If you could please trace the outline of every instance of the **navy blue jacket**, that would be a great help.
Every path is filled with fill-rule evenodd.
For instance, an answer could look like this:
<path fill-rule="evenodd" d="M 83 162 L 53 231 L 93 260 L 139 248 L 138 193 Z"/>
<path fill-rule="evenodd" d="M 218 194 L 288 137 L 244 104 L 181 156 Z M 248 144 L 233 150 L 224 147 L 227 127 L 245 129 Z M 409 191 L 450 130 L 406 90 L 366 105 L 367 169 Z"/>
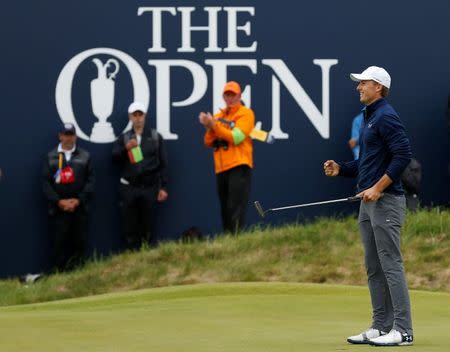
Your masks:
<path fill-rule="evenodd" d="M 357 186 L 358 192 L 368 189 L 378 182 L 381 177 L 386 174 L 393 180 L 392 184 L 386 188 L 384 192 L 395 194 L 403 194 L 403 190 L 401 182 L 401 176 L 404 170 L 409 163 L 412 155 L 409 141 L 406 135 L 405 129 L 396 112 L 386 100 L 382 98 L 367 106 L 364 110 L 364 120 L 360 132 L 360 154 L 359 159 L 349 162 L 338 162 L 340 169 L 339 176 L 358 177 L 358 182 Z"/>

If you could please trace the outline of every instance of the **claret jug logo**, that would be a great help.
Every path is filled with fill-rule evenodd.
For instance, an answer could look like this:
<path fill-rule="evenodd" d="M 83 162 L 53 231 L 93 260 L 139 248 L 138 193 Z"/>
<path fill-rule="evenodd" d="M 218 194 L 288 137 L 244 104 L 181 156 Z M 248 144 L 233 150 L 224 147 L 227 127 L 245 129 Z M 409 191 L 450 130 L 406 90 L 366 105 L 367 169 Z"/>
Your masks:
<path fill-rule="evenodd" d="M 72 123 L 76 126 L 78 136 L 83 139 L 96 143 L 112 143 L 116 138 L 111 123 L 107 121 L 113 111 L 115 95 L 116 76 L 120 69 L 120 65 L 119 61 L 125 65 L 130 74 L 133 87 L 133 94 L 134 100 L 142 102 L 147 108 L 149 104 L 149 87 L 146 75 L 139 64 L 129 55 L 119 50 L 108 48 L 95 48 L 83 52 L 75 56 L 65 65 L 60 74 L 56 86 L 56 104 L 59 115 L 62 121 Z M 75 116 L 72 103 L 72 89 L 73 83 L 77 70 L 81 63 L 89 59 L 95 67 L 96 65 L 98 76 L 90 82 L 90 93 L 93 115 L 99 120 L 94 123 L 91 131 L 83 131 L 80 127 Z M 103 63 L 97 56 L 99 55 L 111 56 Z M 128 124 L 125 130 L 132 127 Z"/>
<path fill-rule="evenodd" d="M 167 140 L 177 140 L 179 135 L 171 129 L 171 113 L 173 108 L 190 106 L 200 101 L 208 91 L 212 98 L 210 111 L 216 112 L 223 104 L 221 89 L 231 76 L 229 70 L 245 70 L 251 76 L 260 74 L 262 70 L 270 73 L 261 75 L 266 80 L 264 84 L 247 84 L 243 86 L 242 98 L 246 105 L 251 106 L 252 94 L 257 97 L 270 95 L 272 99 L 252 99 L 271 112 L 271 126 L 263 126 L 275 139 L 289 139 L 289 134 L 282 130 L 281 116 L 293 116 L 306 117 L 322 139 L 330 138 L 330 72 L 332 67 L 338 63 L 338 59 L 313 59 L 311 64 L 301 70 L 311 72 L 317 81 L 314 90 L 322 93 L 321 110 L 312 100 L 300 82 L 282 58 L 262 58 L 258 56 L 258 41 L 252 36 L 252 21 L 257 13 L 255 7 L 230 6 L 182 7 L 161 7 L 138 7 L 137 15 L 141 21 L 150 21 L 148 34 L 141 45 L 150 45 L 146 51 L 152 55 L 145 63 L 154 69 L 155 105 L 156 129 Z M 78 54 L 68 61 L 60 73 L 56 86 L 56 104 L 61 121 L 75 123 L 80 138 L 96 143 L 112 143 L 116 137 L 110 119 L 117 112 L 113 111 L 118 88 L 123 87 L 123 72 L 130 72 L 133 89 L 133 100 L 142 102 L 148 107 L 150 94 L 147 76 L 139 63 L 125 52 L 110 48 L 93 48 Z M 90 130 L 83 124 L 84 132 L 80 127 L 73 107 L 72 92 L 75 77 L 83 75 L 78 69 L 83 63 L 83 71 L 88 63 L 96 67 L 97 74 L 87 84 L 83 77 L 78 82 L 83 82 L 82 91 L 90 89 L 92 124 Z M 287 91 L 304 114 L 300 114 L 296 111 L 282 112 L 282 89 Z M 186 88 L 189 84 L 171 86 L 171 82 L 177 81 L 181 69 L 192 76 L 192 88 Z M 179 45 L 176 49 L 178 59 L 170 58 L 173 47 L 167 48 L 169 40 Z M 194 19 L 203 25 L 192 25 Z M 174 21 L 179 21 L 180 26 L 173 26 Z M 187 55 L 179 59 L 181 53 Z M 76 93 L 81 88 L 76 85 Z M 80 103 L 74 100 L 77 108 Z M 124 130 L 131 128 L 129 123 Z M 237 53 L 243 56 L 236 58 Z"/>

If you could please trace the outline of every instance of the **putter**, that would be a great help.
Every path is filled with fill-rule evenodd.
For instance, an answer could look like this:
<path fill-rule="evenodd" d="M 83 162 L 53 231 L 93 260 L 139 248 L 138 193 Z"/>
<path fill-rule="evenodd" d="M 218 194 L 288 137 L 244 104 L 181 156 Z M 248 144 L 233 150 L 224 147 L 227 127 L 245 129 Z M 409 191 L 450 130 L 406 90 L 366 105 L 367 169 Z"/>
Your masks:
<path fill-rule="evenodd" d="M 351 202 L 360 201 L 362 197 L 353 196 L 345 198 L 332 200 L 324 201 L 309 203 L 295 205 L 276 208 L 273 208 L 265 210 L 263 208 L 259 201 L 255 201 L 254 204 L 257 211 L 259 215 L 260 215 L 263 219 L 268 212 L 273 212 L 277 211 L 290 209 L 295 208 L 308 207 L 310 206 L 326 204 L 344 202 Z"/>

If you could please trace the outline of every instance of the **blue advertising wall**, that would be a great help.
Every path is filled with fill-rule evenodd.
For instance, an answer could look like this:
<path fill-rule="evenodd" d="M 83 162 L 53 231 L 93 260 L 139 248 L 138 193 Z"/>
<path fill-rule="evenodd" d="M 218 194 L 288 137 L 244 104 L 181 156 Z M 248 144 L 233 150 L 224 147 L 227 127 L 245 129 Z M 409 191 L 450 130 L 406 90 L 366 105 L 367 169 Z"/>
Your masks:
<path fill-rule="evenodd" d="M 58 144 L 57 133 L 62 120 L 76 122 L 79 132 L 79 145 L 91 153 L 96 173 L 95 199 L 92 204 L 89 252 L 106 255 L 122 249 L 117 202 L 118 171 L 111 163 L 111 141 L 127 127 L 127 107 L 134 98 L 149 105 L 148 120 L 166 139 L 170 170 L 169 200 L 159 208 L 158 235 L 160 240 L 177 239 L 182 231 L 195 225 L 208 234 L 219 233 L 221 228 L 211 151 L 203 146 L 203 128 L 196 121 L 199 111 L 212 111 L 220 107 L 220 90 L 225 80 L 238 80 L 246 89 L 243 100 L 253 108 L 262 128 L 275 134 L 276 142 L 271 145 L 254 142 L 255 162 L 251 198 L 269 207 L 337 198 L 353 195 L 355 182 L 348 179 L 329 179 L 322 174 L 322 164 L 325 159 L 348 160 L 353 156 L 347 145 L 352 118 L 361 110 L 355 83 L 349 79 L 349 72 L 360 72 L 371 64 L 385 67 L 392 76 L 392 87 L 389 99 L 400 115 L 407 129 L 415 156 L 423 165 L 423 202 L 427 205 L 446 204 L 450 198 L 448 166 L 450 145 L 446 119 L 447 101 L 450 90 L 450 51 L 448 17 L 450 1 L 375 2 L 319 0 L 313 1 L 81 1 L 73 2 L 46 0 L 3 3 L 0 25 L 2 41 L 1 61 L 0 166 L 3 173 L 0 184 L 0 277 L 45 270 L 49 267 L 46 204 L 41 191 L 41 167 L 46 152 Z M 356 211 L 356 205 L 341 204 L 273 214 L 266 222 L 276 224 Z M 108 94 L 90 84 L 96 79 L 115 89 Z M 249 203 L 248 224 L 261 222 Z M 107 60 L 113 60 L 101 76 Z"/>

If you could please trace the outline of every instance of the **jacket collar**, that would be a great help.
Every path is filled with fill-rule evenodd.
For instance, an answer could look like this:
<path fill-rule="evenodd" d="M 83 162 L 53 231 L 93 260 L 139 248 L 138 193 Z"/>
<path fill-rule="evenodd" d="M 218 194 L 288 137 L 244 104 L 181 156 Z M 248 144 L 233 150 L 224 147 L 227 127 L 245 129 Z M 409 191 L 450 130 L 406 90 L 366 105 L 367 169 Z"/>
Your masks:
<path fill-rule="evenodd" d="M 240 104 L 239 102 L 237 105 L 230 108 L 227 108 L 221 109 L 221 113 L 222 112 L 224 116 L 231 115 L 237 112 L 242 106 L 241 102 Z"/>
<path fill-rule="evenodd" d="M 77 149 L 77 147 L 76 142 L 74 145 L 72 149 L 70 150 L 66 150 L 62 149 L 62 147 L 61 142 L 57 147 L 57 152 L 59 153 L 63 152 L 67 152 L 74 153 Z"/>
<path fill-rule="evenodd" d="M 365 119 L 369 118 L 376 110 L 382 106 L 387 104 L 387 101 L 383 98 L 381 98 L 377 100 L 369 105 L 366 106 L 363 110 Z"/>
<path fill-rule="evenodd" d="M 151 127 L 145 125 L 142 132 L 141 136 L 146 136 L 151 135 Z M 136 133 L 132 127 L 127 133 L 129 134 L 129 136 L 135 135 Z"/>

